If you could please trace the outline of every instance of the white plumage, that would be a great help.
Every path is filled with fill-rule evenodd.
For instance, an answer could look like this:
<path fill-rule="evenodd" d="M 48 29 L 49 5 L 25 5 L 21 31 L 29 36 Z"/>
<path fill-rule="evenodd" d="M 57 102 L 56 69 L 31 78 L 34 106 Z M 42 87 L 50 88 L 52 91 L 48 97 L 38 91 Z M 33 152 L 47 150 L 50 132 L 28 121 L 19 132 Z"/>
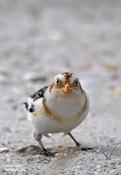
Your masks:
<path fill-rule="evenodd" d="M 41 89 L 37 92 L 28 98 L 26 107 L 27 111 L 27 115 L 28 119 L 32 124 L 34 128 L 36 133 L 47 136 L 49 132 L 50 133 L 55 133 L 62 132 L 66 134 L 70 133 L 70 131 L 80 124 L 86 117 L 88 113 L 89 109 L 89 101 L 87 95 L 84 90 L 83 90 L 79 81 L 77 77 L 76 77 L 71 73 L 64 73 L 57 75 L 54 79 L 54 80 L 50 85 L 46 87 Z"/>

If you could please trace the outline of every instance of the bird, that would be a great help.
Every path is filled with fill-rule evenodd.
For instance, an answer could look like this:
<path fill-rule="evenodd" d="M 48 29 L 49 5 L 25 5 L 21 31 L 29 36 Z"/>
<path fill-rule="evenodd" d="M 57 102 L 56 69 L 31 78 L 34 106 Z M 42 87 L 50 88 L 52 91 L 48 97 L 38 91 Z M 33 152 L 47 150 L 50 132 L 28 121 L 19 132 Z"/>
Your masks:
<path fill-rule="evenodd" d="M 31 122 L 34 129 L 34 137 L 37 142 L 38 142 L 42 152 L 45 156 L 53 156 L 53 153 L 48 150 L 44 145 L 42 141 L 42 137 L 44 136 L 49 137 L 49 134 L 58 133 L 64 133 L 64 135 L 69 135 L 71 139 L 75 142 L 76 146 L 79 146 L 80 144 L 74 137 L 71 133 L 71 131 L 75 128 L 85 119 L 88 114 L 89 110 L 89 98 L 87 94 L 84 89 L 83 89 L 79 79 L 77 76 L 70 72 L 63 72 L 65 73 L 60 73 L 55 76 L 52 82 L 48 85 L 43 87 L 39 90 L 28 97 L 27 101 L 25 102 L 24 103 L 26 109 L 27 115 L 28 120 Z"/>

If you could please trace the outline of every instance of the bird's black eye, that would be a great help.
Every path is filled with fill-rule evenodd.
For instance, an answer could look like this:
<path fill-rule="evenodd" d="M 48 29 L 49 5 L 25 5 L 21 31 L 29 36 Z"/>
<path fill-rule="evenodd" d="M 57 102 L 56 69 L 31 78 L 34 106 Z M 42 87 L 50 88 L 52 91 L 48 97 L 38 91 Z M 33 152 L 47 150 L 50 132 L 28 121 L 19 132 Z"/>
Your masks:
<path fill-rule="evenodd" d="M 59 79 L 58 80 L 57 78 L 56 83 L 59 84 Z"/>
<path fill-rule="evenodd" d="M 79 82 L 79 80 L 77 79 L 75 80 L 74 80 L 73 84 L 74 86 L 78 86 Z"/>
<path fill-rule="evenodd" d="M 62 81 L 61 80 L 57 78 L 56 82 L 57 86 L 61 86 L 62 85 Z"/>

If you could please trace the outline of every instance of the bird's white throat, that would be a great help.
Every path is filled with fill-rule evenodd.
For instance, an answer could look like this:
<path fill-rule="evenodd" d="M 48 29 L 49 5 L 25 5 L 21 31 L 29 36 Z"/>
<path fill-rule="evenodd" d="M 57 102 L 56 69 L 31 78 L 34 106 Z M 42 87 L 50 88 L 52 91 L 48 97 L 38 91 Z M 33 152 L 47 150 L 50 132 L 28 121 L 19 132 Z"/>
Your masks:
<path fill-rule="evenodd" d="M 74 116 L 78 113 L 79 113 L 81 109 L 81 105 L 82 107 L 84 100 L 85 102 L 84 98 L 86 98 L 80 93 L 76 94 L 72 93 L 67 95 L 61 95 L 63 94 L 56 92 L 58 93 L 50 93 L 48 90 L 45 95 L 46 101 L 46 103 L 49 108 L 50 109 L 56 114 L 63 117 L 70 117 Z"/>

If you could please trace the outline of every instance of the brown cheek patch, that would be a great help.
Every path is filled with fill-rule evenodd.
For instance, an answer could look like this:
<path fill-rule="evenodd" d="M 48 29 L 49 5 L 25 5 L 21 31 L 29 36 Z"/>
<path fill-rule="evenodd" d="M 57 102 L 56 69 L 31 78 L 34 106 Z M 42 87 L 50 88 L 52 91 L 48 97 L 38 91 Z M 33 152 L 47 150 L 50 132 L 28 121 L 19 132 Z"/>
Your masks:
<path fill-rule="evenodd" d="M 83 90 L 81 84 L 79 82 L 79 86 L 82 93 Z"/>
<path fill-rule="evenodd" d="M 51 92 L 53 87 L 54 87 L 54 82 L 53 82 L 50 87 L 49 92 Z"/>

